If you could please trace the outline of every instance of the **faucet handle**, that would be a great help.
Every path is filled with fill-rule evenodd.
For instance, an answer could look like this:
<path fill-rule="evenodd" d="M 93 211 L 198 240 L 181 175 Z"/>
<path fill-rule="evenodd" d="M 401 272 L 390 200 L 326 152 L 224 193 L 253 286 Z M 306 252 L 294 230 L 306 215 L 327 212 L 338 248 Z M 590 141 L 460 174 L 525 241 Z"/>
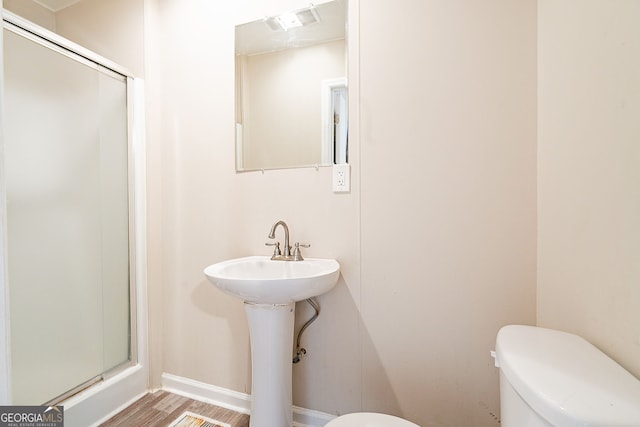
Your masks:
<path fill-rule="evenodd" d="M 294 245 L 294 250 L 292 256 L 294 261 L 300 261 L 305 259 L 302 256 L 300 251 L 300 247 L 309 248 L 311 244 L 301 244 L 297 241 Z"/>
<path fill-rule="evenodd" d="M 274 250 L 273 254 L 272 259 L 277 256 L 281 256 L 280 243 L 277 241 L 273 243 L 266 242 L 265 245 L 266 246 L 274 246 Z"/>

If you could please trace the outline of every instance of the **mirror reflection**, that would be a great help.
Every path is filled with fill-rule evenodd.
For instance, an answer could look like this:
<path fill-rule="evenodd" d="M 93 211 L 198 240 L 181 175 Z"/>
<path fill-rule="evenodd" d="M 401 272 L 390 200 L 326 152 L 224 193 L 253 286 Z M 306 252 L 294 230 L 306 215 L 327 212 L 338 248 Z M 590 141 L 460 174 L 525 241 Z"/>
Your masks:
<path fill-rule="evenodd" d="M 348 163 L 348 106 L 346 50 L 346 0 L 334 0 L 281 15 L 236 26 L 235 32 L 236 74 L 236 168 L 239 171 L 273 169 Z"/>

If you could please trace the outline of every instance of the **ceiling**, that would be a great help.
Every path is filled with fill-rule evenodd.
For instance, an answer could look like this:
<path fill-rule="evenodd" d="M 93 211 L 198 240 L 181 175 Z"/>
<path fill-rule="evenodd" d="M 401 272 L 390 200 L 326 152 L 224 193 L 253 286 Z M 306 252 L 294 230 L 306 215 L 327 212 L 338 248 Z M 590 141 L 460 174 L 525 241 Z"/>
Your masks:
<path fill-rule="evenodd" d="M 287 31 L 282 30 L 278 31 L 270 27 L 264 19 L 236 26 L 236 55 L 251 55 L 296 47 L 302 47 L 324 42 L 336 40 L 345 38 L 346 12 L 345 8 L 346 2 L 339 0 L 333 0 L 313 7 L 320 21 L 307 26 L 291 28 Z M 301 9 L 293 12 L 301 12 Z"/>
<path fill-rule="evenodd" d="M 77 3 L 82 0 L 33 0 L 37 3 L 53 12 L 57 12 L 65 8 Z"/>

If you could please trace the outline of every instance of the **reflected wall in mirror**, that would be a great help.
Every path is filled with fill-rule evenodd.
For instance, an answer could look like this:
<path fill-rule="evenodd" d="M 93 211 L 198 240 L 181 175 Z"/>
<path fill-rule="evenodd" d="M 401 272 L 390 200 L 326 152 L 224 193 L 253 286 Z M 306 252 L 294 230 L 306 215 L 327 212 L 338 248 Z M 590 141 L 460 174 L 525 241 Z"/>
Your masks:
<path fill-rule="evenodd" d="M 241 171 L 287 168 L 348 163 L 348 94 L 347 89 L 346 16 L 347 0 L 334 0 L 289 13 L 235 26 L 236 77 L 236 170 Z"/>

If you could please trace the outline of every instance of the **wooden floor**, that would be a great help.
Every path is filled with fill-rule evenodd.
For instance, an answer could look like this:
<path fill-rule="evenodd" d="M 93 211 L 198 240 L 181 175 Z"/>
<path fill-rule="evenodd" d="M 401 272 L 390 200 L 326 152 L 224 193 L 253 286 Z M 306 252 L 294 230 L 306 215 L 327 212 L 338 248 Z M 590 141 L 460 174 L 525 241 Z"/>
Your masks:
<path fill-rule="evenodd" d="M 166 427 L 186 411 L 227 423 L 234 427 L 249 427 L 249 416 L 226 409 L 163 391 L 157 391 L 146 395 L 101 425 L 105 427 Z"/>

